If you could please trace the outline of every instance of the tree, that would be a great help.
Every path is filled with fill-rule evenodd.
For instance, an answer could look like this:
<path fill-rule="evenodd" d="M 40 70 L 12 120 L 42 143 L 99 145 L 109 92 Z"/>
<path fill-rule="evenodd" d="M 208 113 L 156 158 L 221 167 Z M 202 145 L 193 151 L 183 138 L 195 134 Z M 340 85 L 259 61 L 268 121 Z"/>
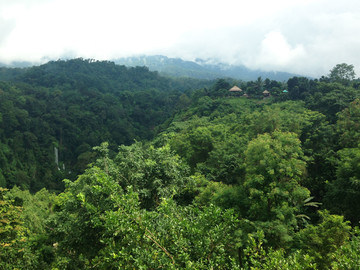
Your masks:
<path fill-rule="evenodd" d="M 129 198 L 131 191 L 127 196 L 129 203 L 124 199 L 120 197 L 115 198 L 117 210 L 107 212 L 104 218 L 107 231 L 103 242 L 107 245 L 99 254 L 97 261 L 101 269 L 114 269 L 118 268 L 125 269 L 156 269 L 160 268 L 169 269 L 238 269 L 239 265 L 235 257 L 237 253 L 236 246 L 238 242 L 239 228 L 239 221 L 231 210 L 223 210 L 213 205 L 200 208 L 192 205 L 183 207 L 179 206 L 171 199 L 164 199 L 154 211 L 143 212 L 133 206 L 133 199 Z"/>
<path fill-rule="evenodd" d="M 326 205 L 333 211 L 338 214 L 342 214 L 354 224 L 357 224 L 360 220 L 360 149 L 360 145 L 355 148 L 345 148 L 339 151 L 338 152 L 339 159 L 337 165 L 336 178 L 333 182 L 329 183 L 328 190 L 326 197 Z"/>
<path fill-rule="evenodd" d="M 170 142 L 171 147 L 181 156 L 185 159 L 192 169 L 196 167 L 198 163 L 205 162 L 209 156 L 209 154 L 214 148 L 213 144 L 214 140 L 210 129 L 204 126 L 201 126 L 189 129 L 188 129 L 186 133 L 182 132 L 174 136 Z"/>
<path fill-rule="evenodd" d="M 97 167 L 88 168 L 75 182 L 66 181 L 66 190 L 57 197 L 56 204 L 54 208 L 56 212 L 49 222 L 49 227 L 48 234 L 53 243 L 57 248 L 57 263 L 60 269 L 82 269 L 94 259 L 105 245 L 101 241 L 102 237 L 106 230 L 104 225 L 105 221 L 102 217 L 105 212 L 114 208 L 113 196 L 122 196 L 123 193 L 121 188 L 106 172 Z M 131 201 L 128 201 L 130 207 Z"/>
<path fill-rule="evenodd" d="M 332 269 L 346 269 L 350 270 L 353 269 L 357 269 L 359 266 L 360 259 L 360 255 L 358 251 L 360 250 L 360 232 L 358 227 L 355 227 L 352 231 L 350 236 L 350 240 L 346 242 L 339 248 L 336 251 L 332 256 L 333 262 L 331 263 Z"/>
<path fill-rule="evenodd" d="M 247 82 L 246 89 L 246 93 L 252 97 L 256 97 L 257 98 L 262 97 L 263 88 L 264 86 L 264 82 L 261 77 L 258 77 L 256 81 L 253 81 Z"/>
<path fill-rule="evenodd" d="M 228 184 L 237 184 L 244 174 L 244 169 L 243 165 L 244 161 L 243 153 L 248 141 L 246 137 L 236 134 L 232 134 L 226 130 L 228 128 L 224 125 L 221 125 L 222 130 L 218 130 L 218 137 L 213 139 L 214 148 L 209 152 L 208 157 L 205 162 L 197 165 L 197 169 L 201 171 L 206 177 L 208 179 L 212 181 L 222 182 Z"/>
<path fill-rule="evenodd" d="M 311 254 L 307 254 L 299 250 L 290 253 L 281 248 L 275 250 L 271 248 L 267 250 L 264 246 L 264 242 L 265 240 L 263 231 L 258 231 L 255 233 L 249 234 L 247 242 L 247 246 L 244 252 L 243 269 L 262 269 L 266 270 L 281 269 L 294 269 L 298 270 L 307 269 L 317 269 L 314 259 Z"/>
<path fill-rule="evenodd" d="M 35 261 L 29 247 L 26 229 L 23 225 L 21 214 L 22 209 L 20 206 L 16 206 L 13 200 L 7 198 L 8 190 L 0 187 L 0 269 L 40 269 L 33 265 L 34 261 Z"/>
<path fill-rule="evenodd" d="M 261 135 L 249 142 L 248 146 L 245 152 L 245 159 L 246 173 L 245 180 L 243 184 L 248 194 L 248 210 L 246 217 L 255 223 L 257 229 L 263 230 L 270 245 L 283 247 L 292 241 L 294 230 L 298 227 L 297 216 L 301 210 L 304 200 L 310 196 L 310 191 L 300 185 L 306 168 L 306 160 L 302 151 L 300 142 L 296 134 L 287 132 L 281 132 L 276 130 L 271 134 L 265 134 Z"/>
<path fill-rule="evenodd" d="M 57 260 L 54 264 L 60 269 L 118 269 L 151 269 L 164 268 L 168 269 L 191 268 L 199 269 L 220 268 L 232 269 L 238 265 L 235 259 L 237 252 L 239 221 L 233 210 L 223 210 L 213 205 L 206 206 L 199 208 L 193 205 L 180 206 L 171 198 L 162 198 L 160 203 L 150 210 L 143 209 L 140 205 L 139 194 L 130 187 L 123 191 L 117 182 L 104 171 L 96 167 L 90 168 L 74 182 L 67 181 L 67 189 L 57 198 L 56 214 L 50 223 L 51 229 L 49 233 L 57 247 Z M 138 169 L 133 173 L 142 174 L 142 180 L 147 181 L 147 167 Z"/>
<path fill-rule="evenodd" d="M 55 194 L 51 193 L 45 189 L 39 190 L 36 194 L 32 194 L 27 190 L 21 190 L 16 186 L 8 192 L 7 197 L 15 202 L 13 203 L 22 208 L 21 214 L 21 218 L 24 222 L 24 226 L 30 231 L 32 235 L 41 234 L 45 233 L 46 224 L 45 220 L 50 216 L 54 202 L 55 198 Z"/>
<path fill-rule="evenodd" d="M 348 84 L 350 81 L 355 79 L 355 74 L 354 67 L 355 66 L 344 63 L 340 64 L 338 64 L 332 69 L 330 71 L 329 77 L 332 82 L 338 82 L 346 84 Z"/>
<path fill-rule="evenodd" d="M 293 100 L 297 100 L 301 99 L 304 100 L 305 98 L 311 91 L 313 87 L 313 82 L 307 78 L 305 77 L 294 77 L 289 79 L 287 83 L 289 92 L 288 94 L 289 98 Z"/>
<path fill-rule="evenodd" d="M 357 99 L 350 103 L 348 108 L 346 108 L 342 111 L 337 114 L 338 120 L 336 125 L 337 129 L 340 136 L 340 147 L 357 147 L 360 140 L 360 124 L 359 126 L 360 118 L 360 99 Z"/>
<path fill-rule="evenodd" d="M 55 194 L 52 194 L 45 189 L 43 189 L 35 194 L 31 194 L 28 190 L 21 190 L 17 187 L 15 187 L 6 194 L 7 199 L 12 201 L 15 206 L 21 209 L 20 218 L 23 222 L 22 225 L 26 234 L 26 242 L 22 243 L 27 245 L 23 246 L 25 253 L 30 253 L 31 257 L 27 256 L 31 261 L 33 268 L 27 267 L 30 269 L 49 269 L 51 264 L 55 258 L 55 254 L 52 239 L 49 239 L 47 232 L 47 220 L 52 213 L 52 209 L 55 197 Z"/>
<path fill-rule="evenodd" d="M 306 101 L 308 108 L 318 111 L 326 115 L 329 121 L 334 123 L 336 120 L 336 114 L 344 109 L 348 107 L 349 103 L 356 99 L 359 95 L 359 91 L 350 86 L 343 85 L 337 82 L 326 83 L 324 82 L 319 82 L 314 89 L 314 93 L 306 99 Z"/>
<path fill-rule="evenodd" d="M 218 79 L 214 86 L 214 90 L 215 92 L 221 90 L 229 90 L 230 86 L 230 85 L 227 81 L 223 79 L 219 79 L 219 81 Z"/>
<path fill-rule="evenodd" d="M 340 248 L 344 244 L 349 240 L 351 226 L 350 226 L 348 221 L 344 221 L 343 216 L 334 215 L 330 215 L 328 211 L 318 211 L 321 219 L 319 224 L 315 225 L 309 225 L 300 231 L 296 236 L 297 241 L 300 245 L 301 249 L 315 258 L 315 261 L 319 269 L 330 269 L 331 262 L 334 261 L 334 255 Z"/>
<path fill-rule="evenodd" d="M 180 192 L 182 188 L 186 187 L 189 183 L 189 167 L 181 160 L 179 156 L 173 153 L 168 145 L 156 149 L 153 145 L 147 146 L 140 143 L 136 143 L 130 146 L 119 146 L 119 152 L 114 160 L 114 173 L 109 172 L 125 191 L 130 185 L 134 191 L 139 193 L 141 206 L 147 209 L 152 209 L 158 205 L 162 198 L 169 198 Z"/>

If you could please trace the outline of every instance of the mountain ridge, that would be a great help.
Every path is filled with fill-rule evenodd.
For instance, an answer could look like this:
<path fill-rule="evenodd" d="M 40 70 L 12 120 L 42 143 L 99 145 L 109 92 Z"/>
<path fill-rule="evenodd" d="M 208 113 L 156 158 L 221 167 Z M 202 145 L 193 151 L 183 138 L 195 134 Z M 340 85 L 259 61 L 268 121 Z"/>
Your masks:
<path fill-rule="evenodd" d="M 286 81 L 291 78 L 297 76 L 303 77 L 301 75 L 287 72 L 277 71 L 272 71 L 256 70 L 250 69 L 243 65 L 237 65 L 227 64 L 215 59 L 205 59 L 197 58 L 193 61 L 186 60 L 179 58 L 173 58 L 162 55 L 139 55 L 137 56 L 133 56 L 118 58 L 114 58 L 106 60 L 107 61 L 113 62 L 118 65 L 124 65 L 130 67 L 143 66 L 148 67 L 150 71 L 156 71 L 166 76 L 185 78 L 190 78 L 212 80 L 222 78 L 230 78 L 238 80 L 247 81 L 256 80 L 258 77 L 267 78 L 278 81 Z M 22 69 L 41 65 L 41 63 L 34 63 L 23 61 L 16 61 L 18 62 L 6 63 L 0 63 L 0 68 L 18 68 Z M 65 57 L 64 60 L 70 60 Z"/>
<path fill-rule="evenodd" d="M 128 66 L 146 66 L 152 71 L 157 71 L 165 75 L 177 77 L 187 77 L 201 79 L 214 79 L 227 77 L 245 81 L 255 80 L 259 77 L 268 78 L 272 80 L 283 81 L 287 81 L 288 79 L 298 75 L 293 73 L 272 71 L 253 70 L 241 65 L 233 65 L 222 63 L 213 59 L 208 59 L 206 60 L 198 58 L 193 61 L 189 61 L 178 58 L 172 58 L 162 55 L 142 55 L 138 56 L 125 57 L 111 60 L 118 64 Z"/>

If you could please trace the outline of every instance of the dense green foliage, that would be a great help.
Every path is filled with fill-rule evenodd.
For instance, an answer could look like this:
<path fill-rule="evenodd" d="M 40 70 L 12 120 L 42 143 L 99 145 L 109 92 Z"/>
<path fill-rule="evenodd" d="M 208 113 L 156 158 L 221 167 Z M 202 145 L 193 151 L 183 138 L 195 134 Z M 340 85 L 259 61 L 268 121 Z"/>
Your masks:
<path fill-rule="evenodd" d="M 59 191 L 63 189 L 62 179 L 69 176 L 73 179 L 86 168 L 87 164 L 95 160 L 95 155 L 91 152 L 91 148 L 107 140 L 115 150 L 117 145 L 132 143 L 136 140 L 152 139 L 157 130 L 158 126 L 171 117 L 174 112 L 186 103 L 186 96 L 182 90 L 197 86 L 201 81 L 189 83 L 179 80 L 175 81 L 161 77 L 156 73 L 150 72 L 145 68 L 128 68 L 108 62 L 75 59 L 68 61 L 58 61 L 21 71 L 13 82 L 0 82 L 0 186 L 12 187 L 16 185 L 35 191 L 45 187 L 51 190 Z M 58 157 L 55 164 L 55 151 Z"/>
<path fill-rule="evenodd" d="M 360 172 L 359 83 L 354 79 L 353 66 L 344 64 L 336 66 L 328 76 L 317 80 L 295 77 L 285 83 L 259 78 L 255 81 L 237 83 L 248 96 L 229 94 L 230 81 L 220 79 L 212 85 L 199 87 L 200 81 L 185 82 L 162 77 L 143 68 L 126 68 L 112 63 L 77 59 L 69 61 L 59 61 L 24 70 L 2 73 L 11 75 L 8 82 L 0 82 L 0 186 L 12 189 L 0 188 L 0 269 L 281 269 L 360 269 L 360 242 L 358 224 L 360 220 Z M 262 92 L 266 89 L 272 94 L 264 99 Z M 191 85 L 200 89 L 192 90 Z"/>

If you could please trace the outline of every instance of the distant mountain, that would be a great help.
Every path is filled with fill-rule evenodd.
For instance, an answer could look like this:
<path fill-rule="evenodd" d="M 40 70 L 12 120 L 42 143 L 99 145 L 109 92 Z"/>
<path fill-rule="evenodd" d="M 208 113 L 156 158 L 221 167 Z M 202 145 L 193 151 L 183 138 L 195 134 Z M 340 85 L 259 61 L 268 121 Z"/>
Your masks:
<path fill-rule="evenodd" d="M 34 63 L 23 61 L 16 61 L 14 62 L 8 63 L 8 64 L 0 62 L 0 81 L 10 81 L 15 79 L 21 75 L 27 72 L 28 68 L 37 65 Z"/>
<path fill-rule="evenodd" d="M 157 71 L 162 74 L 174 77 L 183 77 L 212 80 L 219 78 L 233 78 L 233 79 L 246 81 L 255 80 L 259 77 L 280 81 L 287 81 L 289 78 L 300 75 L 284 72 L 253 70 L 241 65 L 231 65 L 219 62 L 212 59 L 205 60 L 199 58 L 194 61 L 186 61 L 179 58 L 171 58 L 161 55 L 157 55 L 149 56 L 143 55 L 141 56 L 126 57 L 110 60 L 117 64 L 131 67 L 140 66 L 144 66 L 148 67 L 150 71 Z M 9 70 L 6 68 L 16 68 L 18 73 L 26 70 L 25 68 L 40 64 L 23 61 L 24 62 L 11 62 L 10 64 L 0 63 L 0 76 L 2 79 L 13 78 L 15 70 Z M 12 74 L 3 74 L 5 71 Z"/>
<path fill-rule="evenodd" d="M 8 64 L 0 62 L 0 67 L 17 68 L 24 68 L 33 66 L 37 64 L 37 63 L 25 61 L 12 61 L 14 62 L 6 63 Z"/>
<path fill-rule="evenodd" d="M 146 66 L 152 71 L 157 71 L 163 74 L 178 77 L 188 77 L 202 79 L 213 79 L 227 77 L 246 81 L 255 80 L 259 77 L 280 81 L 285 81 L 297 75 L 285 72 L 270 72 L 258 70 L 253 70 L 249 69 L 244 66 L 239 66 L 220 63 L 210 60 L 197 59 L 194 61 L 186 61 L 179 58 L 170 58 L 160 55 L 155 55 L 153 56 L 139 56 L 122 58 L 114 60 L 114 63 L 129 66 Z"/>

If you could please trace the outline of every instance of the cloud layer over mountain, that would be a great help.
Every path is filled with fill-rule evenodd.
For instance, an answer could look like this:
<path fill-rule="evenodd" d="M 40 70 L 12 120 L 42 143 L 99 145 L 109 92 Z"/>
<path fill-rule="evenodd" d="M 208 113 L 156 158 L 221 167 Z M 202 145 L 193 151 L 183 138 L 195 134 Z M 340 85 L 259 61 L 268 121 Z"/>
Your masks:
<path fill-rule="evenodd" d="M 285 71 L 313 76 L 326 75 L 331 68 L 339 63 L 345 62 L 354 65 L 360 76 L 360 37 L 357 33 L 360 28 L 360 2 L 353 0 L 336 1 L 332 0 L 281 0 L 267 1 L 263 0 L 247 1 L 226 0 L 220 1 L 192 1 L 188 0 L 176 1 L 155 0 L 151 1 L 140 0 L 128 1 L 104 0 L 38 0 L 32 1 L 20 0 L 4 1 L 0 1 L 0 62 L 21 61 L 40 61 L 69 57 L 80 57 L 102 59 L 109 59 L 140 54 L 161 54 L 191 60 L 198 58 L 213 58 L 229 64 L 243 64 L 256 69 Z"/>

